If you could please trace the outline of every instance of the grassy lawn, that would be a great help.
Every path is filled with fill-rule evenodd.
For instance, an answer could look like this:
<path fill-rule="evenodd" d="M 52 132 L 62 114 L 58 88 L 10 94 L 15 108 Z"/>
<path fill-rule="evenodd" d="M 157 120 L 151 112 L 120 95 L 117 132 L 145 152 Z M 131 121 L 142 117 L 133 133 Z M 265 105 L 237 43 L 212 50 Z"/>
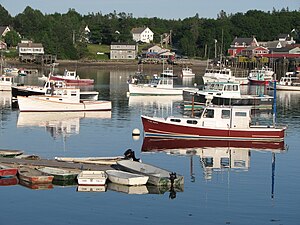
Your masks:
<path fill-rule="evenodd" d="M 100 60 L 105 60 L 109 59 L 110 50 L 110 46 L 108 45 L 102 45 L 92 44 L 88 44 L 87 49 L 88 47 L 89 55 L 89 59 Z"/>

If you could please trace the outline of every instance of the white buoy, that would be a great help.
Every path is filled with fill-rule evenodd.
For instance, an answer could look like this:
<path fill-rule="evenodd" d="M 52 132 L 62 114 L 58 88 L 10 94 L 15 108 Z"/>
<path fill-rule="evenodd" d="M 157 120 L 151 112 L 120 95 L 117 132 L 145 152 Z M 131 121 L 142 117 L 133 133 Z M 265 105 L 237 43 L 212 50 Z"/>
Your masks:
<path fill-rule="evenodd" d="M 140 134 L 140 130 L 138 128 L 134 128 L 136 129 L 133 129 L 132 134 L 132 136 L 139 136 Z"/>

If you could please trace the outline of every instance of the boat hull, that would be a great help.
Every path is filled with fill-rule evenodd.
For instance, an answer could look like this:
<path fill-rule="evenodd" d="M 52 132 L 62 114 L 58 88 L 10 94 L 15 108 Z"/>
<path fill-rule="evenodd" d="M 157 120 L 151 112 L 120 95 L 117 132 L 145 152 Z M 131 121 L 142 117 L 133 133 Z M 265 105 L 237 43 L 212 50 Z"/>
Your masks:
<path fill-rule="evenodd" d="M 171 137 L 197 139 L 224 140 L 249 141 L 284 141 L 284 135 L 285 127 L 281 128 L 273 128 L 265 126 L 259 126 L 251 127 L 247 129 L 229 128 L 215 128 L 204 127 L 200 125 L 183 125 L 176 123 L 177 122 L 172 123 L 160 118 L 155 118 L 144 116 L 142 116 L 142 120 L 144 131 L 146 136 Z"/>
<path fill-rule="evenodd" d="M 122 171 L 113 170 L 109 170 L 105 172 L 108 174 L 108 179 L 112 182 L 118 184 L 131 186 L 134 185 L 145 185 L 147 182 L 149 178 L 148 176 L 143 176 L 126 172 Z"/>
<path fill-rule="evenodd" d="M 38 170 L 46 174 L 48 174 L 54 177 L 53 180 L 61 181 L 74 180 L 75 180 L 79 173 L 79 172 L 72 171 L 58 168 L 42 167 L 43 168 L 39 168 Z"/>
<path fill-rule="evenodd" d="M 90 79 L 67 79 L 54 76 L 52 76 L 51 75 L 50 80 L 55 81 L 63 81 L 67 84 L 65 85 L 76 86 L 85 86 L 94 85 L 94 80 Z"/>
<path fill-rule="evenodd" d="M 0 165 L 0 177 L 9 177 L 16 176 L 16 175 L 18 171 L 18 169 L 16 168 L 2 168 L 2 170 Z"/>
<path fill-rule="evenodd" d="M 129 84 L 129 91 L 130 95 L 182 95 L 183 93 L 183 89 L 176 88 L 172 88 L 154 87 L 145 85 L 137 84 Z"/>
<path fill-rule="evenodd" d="M 21 112 L 63 112 L 84 111 L 107 111 L 111 110 L 111 102 L 109 101 L 81 101 L 78 103 L 74 103 L 62 102 L 47 100 L 47 98 L 40 99 L 40 98 L 32 96 L 28 97 L 18 96 L 18 102 L 19 108 Z"/>
<path fill-rule="evenodd" d="M 29 168 L 23 167 L 22 166 L 19 170 L 19 179 L 32 184 L 45 184 L 52 183 L 54 177 L 50 175 L 45 174 L 37 170 Z"/>

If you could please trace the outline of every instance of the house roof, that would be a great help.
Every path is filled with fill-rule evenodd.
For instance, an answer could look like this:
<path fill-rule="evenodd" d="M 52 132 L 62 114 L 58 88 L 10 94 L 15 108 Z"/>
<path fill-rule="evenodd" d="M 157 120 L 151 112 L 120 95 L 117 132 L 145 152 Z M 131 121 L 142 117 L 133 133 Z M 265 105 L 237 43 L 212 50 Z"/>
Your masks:
<path fill-rule="evenodd" d="M 136 42 L 111 42 L 111 45 L 136 45 Z"/>
<path fill-rule="evenodd" d="M 236 37 L 232 42 L 231 45 L 235 45 L 235 43 L 239 43 L 240 44 L 245 43 L 247 45 L 251 45 L 252 41 L 253 43 L 254 38 L 240 38 Z"/>
<path fill-rule="evenodd" d="M 0 35 L 2 35 L 4 31 L 5 31 L 8 26 L 0 26 Z"/>
<path fill-rule="evenodd" d="M 43 48 L 43 45 L 40 43 L 20 43 L 19 42 L 18 47 L 30 47 Z"/>
<path fill-rule="evenodd" d="M 132 28 L 131 33 L 135 33 L 140 34 L 141 33 L 146 29 L 148 28 L 146 27 L 140 27 L 138 28 Z"/>

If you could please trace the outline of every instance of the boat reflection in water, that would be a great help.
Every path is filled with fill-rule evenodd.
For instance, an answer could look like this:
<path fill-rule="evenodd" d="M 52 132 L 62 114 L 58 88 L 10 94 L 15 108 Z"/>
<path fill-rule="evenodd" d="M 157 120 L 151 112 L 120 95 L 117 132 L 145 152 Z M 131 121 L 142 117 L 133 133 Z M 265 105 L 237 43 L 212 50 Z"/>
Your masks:
<path fill-rule="evenodd" d="M 214 171 L 232 170 L 247 171 L 250 166 L 250 158 L 252 150 L 270 151 L 273 153 L 280 153 L 284 152 L 285 148 L 284 142 L 251 142 L 243 141 L 203 140 L 177 139 L 165 138 L 145 137 L 142 146 L 142 152 L 150 152 L 163 151 L 169 154 L 180 155 L 189 155 L 191 156 L 196 155 L 200 157 L 200 161 L 203 168 L 204 176 L 206 180 L 211 180 Z"/>
<path fill-rule="evenodd" d="M 15 176 L 11 177 L 1 177 L 0 180 L 0 186 L 10 186 L 18 184 L 19 182 L 18 178 Z"/>
<path fill-rule="evenodd" d="M 166 96 L 149 95 L 145 96 L 129 96 L 129 100 L 128 103 L 129 107 L 132 107 L 140 109 L 145 113 L 153 113 L 157 116 L 172 115 L 173 113 L 173 109 L 177 107 L 176 106 L 177 104 L 179 108 L 183 99 L 183 95 L 173 96 Z M 151 110 L 153 111 L 144 111 L 145 109 Z"/>
<path fill-rule="evenodd" d="M 108 189 L 112 191 L 120 192 L 128 194 L 147 194 L 149 193 L 146 185 L 130 186 L 118 184 L 110 182 L 108 184 Z"/>
<path fill-rule="evenodd" d="M 102 112 L 20 112 L 18 117 L 17 126 L 18 128 L 25 127 L 45 127 L 46 131 L 50 132 L 51 136 L 54 138 L 61 136 L 65 137 L 66 136 L 75 134 L 79 134 L 80 124 L 80 120 L 85 118 L 104 119 L 111 119 L 111 111 L 104 111 Z"/>
<path fill-rule="evenodd" d="M 12 106 L 12 99 L 11 92 L 9 91 L 0 91 L 0 109 L 10 109 Z"/>
<path fill-rule="evenodd" d="M 20 180 L 19 183 L 20 185 L 25 187 L 29 189 L 36 190 L 46 190 L 53 189 L 53 185 L 52 183 L 46 184 L 35 184 L 22 180 Z"/>

